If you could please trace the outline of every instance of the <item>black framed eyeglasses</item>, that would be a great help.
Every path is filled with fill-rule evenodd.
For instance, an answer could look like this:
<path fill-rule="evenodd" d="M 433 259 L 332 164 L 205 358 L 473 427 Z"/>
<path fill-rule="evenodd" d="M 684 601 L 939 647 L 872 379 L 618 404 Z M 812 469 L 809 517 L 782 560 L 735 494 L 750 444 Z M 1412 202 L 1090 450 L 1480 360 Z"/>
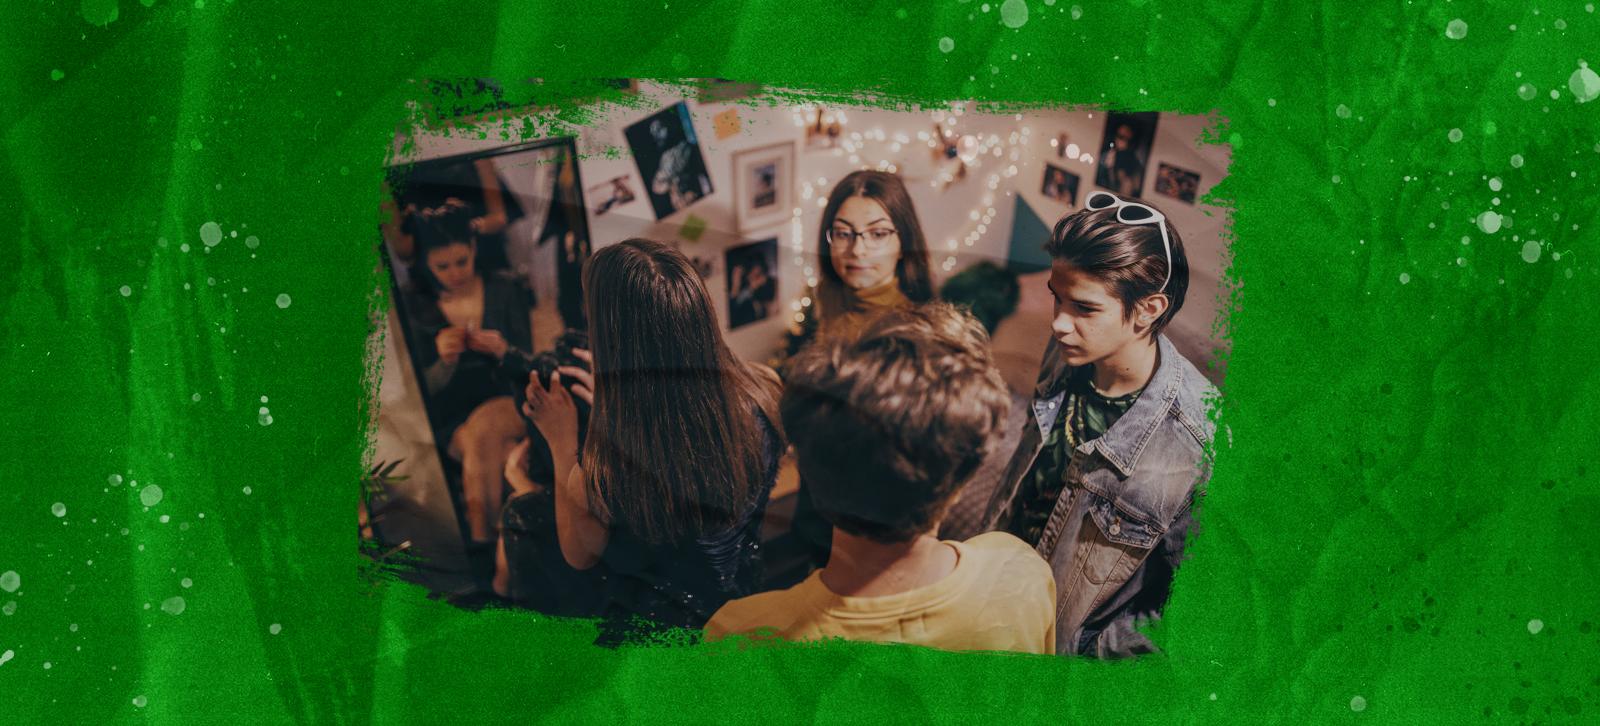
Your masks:
<path fill-rule="evenodd" d="M 897 232 L 892 229 L 876 228 L 858 232 L 854 230 L 838 227 L 828 229 L 827 236 L 830 244 L 839 245 L 846 249 L 851 248 L 857 239 L 862 240 L 867 250 L 874 252 L 887 248 L 891 241 L 897 237 Z"/>

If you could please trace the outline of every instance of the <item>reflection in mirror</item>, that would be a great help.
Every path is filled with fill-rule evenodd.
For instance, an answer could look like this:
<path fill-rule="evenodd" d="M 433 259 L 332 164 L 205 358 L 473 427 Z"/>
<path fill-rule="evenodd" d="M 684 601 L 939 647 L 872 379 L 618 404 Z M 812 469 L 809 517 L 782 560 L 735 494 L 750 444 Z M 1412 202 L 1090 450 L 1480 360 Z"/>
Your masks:
<path fill-rule="evenodd" d="M 529 374 L 550 358 L 558 341 L 579 340 L 585 327 L 581 294 L 581 269 L 590 249 L 573 140 L 557 139 L 392 167 L 385 196 L 384 254 L 394 284 L 394 317 L 405 351 L 391 396 L 381 397 L 379 447 L 374 460 L 403 460 L 400 483 L 390 481 L 381 526 L 363 532 L 381 532 L 385 551 L 403 547 L 427 562 L 415 572 L 432 590 L 446 592 L 486 591 L 493 570 L 503 502 L 509 495 L 503 474 L 508 458 L 528 437 L 528 428 L 518 409 Z M 404 435 L 406 421 L 425 422 L 426 433 Z M 380 517 L 374 505 L 366 518 Z"/>

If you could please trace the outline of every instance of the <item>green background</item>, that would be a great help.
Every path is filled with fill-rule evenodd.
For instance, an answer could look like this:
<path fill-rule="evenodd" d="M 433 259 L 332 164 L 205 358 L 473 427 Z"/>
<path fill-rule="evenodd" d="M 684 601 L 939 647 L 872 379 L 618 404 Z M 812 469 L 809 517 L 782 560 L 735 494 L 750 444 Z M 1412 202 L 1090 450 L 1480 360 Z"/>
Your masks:
<path fill-rule="evenodd" d="M 618 720 L 1355 721 L 1593 720 L 1600 717 L 1600 537 L 1596 537 L 1597 314 L 1596 183 L 1600 128 L 1579 64 L 1600 48 L 1600 20 L 1586 3 L 1101 3 L 967 2 L 553 4 L 71 0 L 0 5 L 0 212 L 0 570 L 19 573 L 0 626 L 0 716 L 5 722 Z M 1215 473 L 1193 547 L 1158 635 L 1168 655 L 1117 664 L 844 644 L 776 649 L 591 647 L 592 626 L 509 612 L 466 613 L 427 600 L 419 589 L 359 575 L 353 520 L 375 369 L 364 343 L 386 296 L 375 250 L 380 171 L 408 100 L 428 99 L 408 78 L 497 77 L 513 101 L 560 102 L 579 87 L 520 79 L 615 76 L 741 78 L 879 104 L 975 98 L 1007 105 L 1096 105 L 1214 115 L 1234 162 L 1214 199 L 1233 208 L 1231 345 Z M 1491 234 L 1477 220 L 1489 209 L 1510 218 Z M 200 236 L 207 221 L 228 233 L 212 248 Z"/>

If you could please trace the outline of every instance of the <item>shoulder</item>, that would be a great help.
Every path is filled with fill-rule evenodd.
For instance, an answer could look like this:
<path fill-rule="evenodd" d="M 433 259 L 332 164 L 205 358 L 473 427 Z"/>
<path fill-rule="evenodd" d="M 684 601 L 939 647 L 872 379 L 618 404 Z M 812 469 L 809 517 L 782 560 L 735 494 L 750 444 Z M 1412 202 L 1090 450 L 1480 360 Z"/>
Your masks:
<path fill-rule="evenodd" d="M 729 601 L 712 616 L 705 626 L 705 634 L 708 639 L 718 639 L 731 634 L 744 634 L 765 629 L 772 629 L 781 633 L 790 627 L 798 618 L 806 606 L 802 583 L 788 589 L 761 593 Z"/>
<path fill-rule="evenodd" d="M 1049 573 L 1048 565 L 1035 549 L 1019 538 L 1007 532 L 994 531 L 978 535 L 963 542 L 968 551 L 981 560 L 985 560 L 986 567 L 997 568 L 1005 567 L 1042 568 L 1042 572 Z"/>
<path fill-rule="evenodd" d="M 1179 353 L 1174 352 L 1174 364 L 1178 370 L 1180 381 L 1172 412 L 1202 446 L 1211 443 L 1215 434 L 1215 424 L 1211 416 L 1211 410 L 1220 396 L 1219 392 L 1192 362 Z"/>
<path fill-rule="evenodd" d="M 962 543 L 980 568 L 981 578 L 989 583 L 985 588 L 994 592 L 1007 591 L 1024 598 L 1040 596 L 1053 603 L 1055 599 L 1055 577 L 1050 565 L 1034 548 L 1012 534 L 1004 532 L 988 532 L 969 539 Z"/>

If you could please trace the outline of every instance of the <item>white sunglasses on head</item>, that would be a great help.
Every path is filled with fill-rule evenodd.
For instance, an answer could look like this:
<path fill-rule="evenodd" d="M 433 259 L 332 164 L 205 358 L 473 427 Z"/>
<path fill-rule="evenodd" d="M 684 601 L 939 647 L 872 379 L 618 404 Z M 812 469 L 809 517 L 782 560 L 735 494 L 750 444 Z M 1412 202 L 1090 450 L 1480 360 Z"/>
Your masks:
<path fill-rule="evenodd" d="M 1151 207 L 1138 203 L 1124 200 L 1111 193 L 1097 190 L 1090 193 L 1085 200 L 1085 208 L 1096 211 L 1111 208 L 1117 208 L 1116 219 L 1120 222 L 1131 225 L 1148 224 L 1156 224 L 1160 231 L 1168 264 L 1166 276 L 1158 293 L 1163 292 L 1170 281 L 1172 272 L 1171 246 L 1166 227 L 1166 218 L 1162 213 Z"/>

